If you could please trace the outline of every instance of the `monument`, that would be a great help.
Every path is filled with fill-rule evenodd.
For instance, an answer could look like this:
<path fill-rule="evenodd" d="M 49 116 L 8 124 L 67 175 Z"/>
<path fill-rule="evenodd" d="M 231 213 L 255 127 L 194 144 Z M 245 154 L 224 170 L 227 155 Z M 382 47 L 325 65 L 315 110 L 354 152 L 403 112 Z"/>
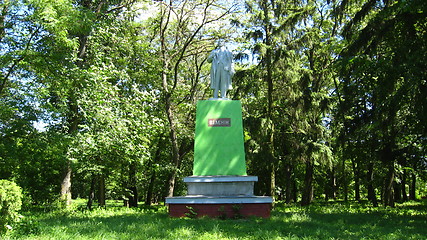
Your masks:
<path fill-rule="evenodd" d="M 239 100 L 231 100 L 227 98 L 227 91 L 232 87 L 231 80 L 234 73 L 232 61 L 232 53 L 224 46 L 211 52 L 207 60 L 212 63 L 211 72 L 211 85 L 214 97 L 207 100 L 202 100 L 197 102 L 194 154 L 193 176 L 184 178 L 188 190 L 186 196 L 165 198 L 169 209 L 169 215 L 173 217 L 195 216 L 226 217 L 245 217 L 250 216 L 269 217 L 272 201 L 272 197 L 260 196 L 255 196 L 253 191 L 254 183 L 259 179 L 255 176 L 248 176 L 246 170 L 241 104 Z"/>
<path fill-rule="evenodd" d="M 214 91 L 214 99 L 218 98 L 218 93 L 220 90 L 220 95 L 222 99 L 226 99 L 227 90 L 232 89 L 231 79 L 234 74 L 234 71 L 232 61 L 232 53 L 224 46 L 222 46 L 218 49 L 216 49 L 211 52 L 208 58 L 208 62 L 212 63 L 211 67 L 210 76 L 211 81 L 210 86 Z"/>

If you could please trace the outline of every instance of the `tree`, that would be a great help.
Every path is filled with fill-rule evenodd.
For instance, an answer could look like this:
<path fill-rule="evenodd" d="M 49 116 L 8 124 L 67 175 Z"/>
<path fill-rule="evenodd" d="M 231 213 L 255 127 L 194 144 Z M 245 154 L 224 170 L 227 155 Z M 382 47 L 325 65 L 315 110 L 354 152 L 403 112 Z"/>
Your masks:
<path fill-rule="evenodd" d="M 134 1 L 78 1 L 74 3 L 67 0 L 54 2 L 38 1 L 30 1 L 29 5 L 34 13 L 33 18 L 35 23 L 42 27 L 43 34 L 40 40 L 42 44 L 33 60 L 33 70 L 36 74 L 39 81 L 46 85 L 47 93 L 46 97 L 51 104 L 46 106 L 58 114 L 59 119 L 64 120 L 63 129 L 70 136 L 77 136 L 79 125 L 84 121 L 78 99 L 82 97 L 82 87 L 91 81 L 96 80 L 97 74 L 89 63 L 89 53 L 91 48 L 89 38 L 93 35 L 95 30 L 100 30 L 97 26 L 114 20 L 122 9 L 130 5 Z M 69 203 L 71 196 L 72 163 L 69 159 L 65 162 L 63 179 L 61 185 L 61 195 L 64 200 Z"/>
<path fill-rule="evenodd" d="M 424 63 L 425 51 L 418 51 L 425 48 L 426 31 L 425 26 L 426 15 L 424 11 L 426 4 L 422 1 L 387 1 L 383 3 L 376 1 L 364 1 L 352 19 L 346 25 L 343 30 L 343 35 L 348 42 L 347 48 L 341 53 L 341 63 L 340 74 L 342 78 L 340 85 L 341 96 L 344 100 L 339 103 L 339 108 L 343 115 L 344 127 L 342 131 L 346 133 L 351 144 L 356 137 L 364 145 L 369 144 L 376 153 L 373 157 L 384 169 L 376 169 L 379 173 L 383 172 L 384 182 L 382 189 L 382 199 L 385 206 L 394 206 L 395 199 L 394 188 L 396 176 L 396 165 L 403 162 L 398 159 L 407 159 L 407 150 L 410 145 L 424 142 L 421 131 L 425 131 L 425 108 L 420 106 L 425 103 L 424 83 L 422 79 L 426 76 Z M 373 186 L 369 186 L 371 198 L 375 201 L 373 194 Z M 369 164 L 369 175 L 372 175 L 372 164 Z M 347 5 L 343 2 L 339 9 L 344 9 Z M 352 135 L 358 133 L 364 132 L 364 136 Z"/>
<path fill-rule="evenodd" d="M 303 1 L 288 3 L 281 1 L 247 1 L 247 9 L 252 15 L 247 28 L 249 35 L 254 41 L 254 51 L 259 59 L 257 77 L 263 80 L 265 88 L 266 101 L 262 97 L 259 102 L 263 101 L 265 112 L 261 111 L 261 117 L 266 119 L 262 124 L 266 130 L 264 136 L 259 139 L 262 154 L 266 154 L 263 160 L 268 159 L 270 176 L 270 194 L 274 196 L 276 192 L 276 181 L 275 172 L 279 170 L 285 172 L 286 181 L 277 180 L 285 184 L 286 198 L 289 203 L 291 199 L 292 191 L 291 174 L 293 162 L 298 159 L 305 163 L 306 167 L 305 184 L 303 191 L 303 204 L 308 204 L 312 197 L 314 166 L 315 162 L 329 162 L 331 154 L 327 141 L 326 129 L 321 117 L 325 117 L 329 105 L 328 92 L 330 88 L 331 76 L 329 67 L 332 59 L 327 55 L 331 42 L 331 26 L 324 5 L 317 6 Z M 312 26 L 303 23 L 307 21 L 312 21 Z"/>

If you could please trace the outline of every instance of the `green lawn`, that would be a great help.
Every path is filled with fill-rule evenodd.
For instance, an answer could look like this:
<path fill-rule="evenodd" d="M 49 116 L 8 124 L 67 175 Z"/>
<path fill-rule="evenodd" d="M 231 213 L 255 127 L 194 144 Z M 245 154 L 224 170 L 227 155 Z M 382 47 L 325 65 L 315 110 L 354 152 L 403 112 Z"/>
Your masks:
<path fill-rule="evenodd" d="M 159 207 L 148 209 L 129 209 L 118 207 L 107 207 L 107 210 L 101 209 L 90 211 L 78 211 L 39 213 L 27 213 L 23 219 L 21 225 L 4 237 L 6 239 L 102 239 L 203 239 L 211 240 L 218 239 L 427 239 L 427 201 L 406 203 L 395 208 L 373 208 L 366 205 L 353 203 L 318 203 L 306 208 L 295 205 L 285 205 L 277 204 L 270 219 L 263 219 L 255 218 L 235 220 L 224 220 L 203 218 L 199 219 L 179 219 L 169 218 L 165 207 Z"/>

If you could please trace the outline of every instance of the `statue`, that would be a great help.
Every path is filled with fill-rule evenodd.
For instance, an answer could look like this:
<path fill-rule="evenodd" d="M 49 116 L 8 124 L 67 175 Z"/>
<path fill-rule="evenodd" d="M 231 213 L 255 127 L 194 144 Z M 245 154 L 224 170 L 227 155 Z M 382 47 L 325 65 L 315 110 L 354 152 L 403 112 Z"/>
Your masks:
<path fill-rule="evenodd" d="M 231 80 L 232 76 L 234 75 L 234 71 L 232 61 L 232 54 L 224 45 L 218 49 L 212 51 L 208 58 L 208 62 L 212 63 L 210 74 L 211 81 L 210 86 L 214 91 L 214 98 L 218 98 L 218 92 L 220 92 L 220 98 L 226 99 L 227 90 L 232 89 Z"/>

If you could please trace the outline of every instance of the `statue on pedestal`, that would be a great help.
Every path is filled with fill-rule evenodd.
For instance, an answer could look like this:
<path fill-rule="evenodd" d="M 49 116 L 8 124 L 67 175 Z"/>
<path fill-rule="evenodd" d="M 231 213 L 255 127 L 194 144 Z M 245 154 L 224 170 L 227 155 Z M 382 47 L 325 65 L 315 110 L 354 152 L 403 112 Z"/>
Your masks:
<path fill-rule="evenodd" d="M 219 98 L 226 99 L 227 90 L 232 89 L 231 79 L 235 72 L 234 71 L 232 61 L 232 54 L 224 45 L 219 48 L 212 51 L 208 58 L 208 62 L 212 63 L 210 74 L 211 81 L 210 86 L 214 91 L 214 99 L 218 99 L 218 93 L 220 92 Z"/>
<path fill-rule="evenodd" d="M 258 180 L 258 176 L 247 176 L 244 142 L 244 137 L 241 102 L 237 100 L 232 101 L 226 98 L 227 90 L 231 89 L 231 79 L 234 74 L 232 59 L 232 53 L 225 47 L 220 47 L 210 54 L 208 61 L 212 63 L 210 87 L 214 90 L 214 97 L 207 100 L 201 100 L 197 101 L 196 114 L 194 148 L 193 175 L 183 179 L 188 189 L 187 196 L 167 197 L 165 202 L 168 206 L 170 217 L 176 217 L 195 216 L 191 209 L 197 208 L 197 217 L 206 216 L 216 218 L 224 216 L 228 218 L 257 216 L 266 218 L 270 216 L 273 200 L 270 196 L 254 196 L 254 185 Z M 235 205 L 239 205 L 239 212 L 234 211 Z"/>

